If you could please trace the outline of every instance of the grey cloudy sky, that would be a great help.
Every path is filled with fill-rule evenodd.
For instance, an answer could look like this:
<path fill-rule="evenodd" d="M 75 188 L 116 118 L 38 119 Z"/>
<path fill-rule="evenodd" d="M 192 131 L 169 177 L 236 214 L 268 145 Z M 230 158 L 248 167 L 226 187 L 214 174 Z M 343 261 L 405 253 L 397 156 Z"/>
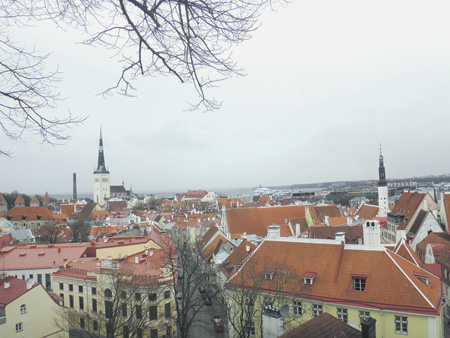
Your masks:
<path fill-rule="evenodd" d="M 79 193 L 92 193 L 92 173 L 96 164 L 99 129 L 102 124 L 106 159 L 113 184 L 132 185 L 135 191 L 156 192 L 171 190 L 204 189 L 281 185 L 338 180 L 377 179 L 378 144 L 382 141 L 388 178 L 450 173 L 449 139 L 448 135 L 450 99 L 450 3 L 446 1 L 405 1 L 295 0 L 288 8 L 263 14 L 262 25 L 252 38 L 234 50 L 234 57 L 249 75 L 222 83 L 209 93 L 223 102 L 222 110 L 206 113 L 185 111 L 188 102 L 196 99 L 193 89 L 170 78 L 146 78 L 137 83 L 137 97 L 131 99 L 116 95 L 106 99 L 95 95 L 115 82 L 121 69 L 108 51 L 77 44 L 82 38 L 78 32 L 61 32 L 48 25 L 13 32 L 15 39 L 37 46 L 41 52 L 51 52 L 50 67 L 58 65 L 63 74 L 60 90 L 66 98 L 57 111 L 89 116 L 83 125 L 70 131 L 71 140 L 58 147 L 39 144 L 37 138 L 25 134 L 24 143 L 11 141 L 0 134 L 1 147 L 15 153 L 13 158 L 0 157 L 1 179 L 0 191 L 8 192 L 16 190 L 30 194 L 72 193 L 72 172 L 77 172 Z"/>

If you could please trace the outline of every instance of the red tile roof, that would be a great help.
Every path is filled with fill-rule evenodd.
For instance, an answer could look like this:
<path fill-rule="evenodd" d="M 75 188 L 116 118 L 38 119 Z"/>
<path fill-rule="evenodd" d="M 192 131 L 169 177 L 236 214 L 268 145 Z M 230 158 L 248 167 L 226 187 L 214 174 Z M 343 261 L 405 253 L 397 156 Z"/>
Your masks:
<path fill-rule="evenodd" d="M 2 194 L 1 192 L 0 195 L 0 205 L 7 205 L 7 204 L 6 200 Z"/>
<path fill-rule="evenodd" d="M 245 204 L 244 203 L 241 199 L 233 198 L 218 198 L 217 201 L 219 207 L 226 206 L 224 207 L 230 208 L 241 207 Z"/>
<path fill-rule="evenodd" d="M 0 251 L 0 266 L 5 270 L 16 270 L 57 268 L 66 262 L 83 256 L 89 243 L 67 243 L 63 244 L 37 245 L 15 246 L 3 247 Z"/>
<path fill-rule="evenodd" d="M 425 197 L 427 193 L 412 192 L 408 191 L 404 191 L 401 195 L 399 199 L 392 210 L 393 213 L 405 215 L 405 227 L 411 219 L 422 201 Z"/>
<path fill-rule="evenodd" d="M 198 245 L 200 249 L 203 249 L 206 244 L 213 238 L 219 230 L 216 226 L 211 226 L 209 229 L 201 239 Z"/>
<path fill-rule="evenodd" d="M 450 194 L 444 194 L 443 205 L 444 205 L 445 215 L 447 219 L 447 224 L 450 224 Z"/>
<path fill-rule="evenodd" d="M 423 262 L 420 259 L 416 254 L 408 243 L 403 239 L 398 242 L 394 250 L 393 251 L 400 256 L 404 258 L 414 264 L 419 265 Z"/>
<path fill-rule="evenodd" d="M 279 338 L 316 338 L 320 337 L 347 338 L 361 338 L 361 332 L 357 329 L 347 324 L 327 313 L 320 314 L 321 315 L 311 319 L 290 331 L 278 337 Z"/>
<path fill-rule="evenodd" d="M 50 203 L 50 199 L 48 193 L 49 192 L 46 192 L 43 200 L 44 203 Z"/>
<path fill-rule="evenodd" d="M 240 244 L 227 258 L 220 267 L 227 279 L 230 278 L 235 271 L 235 267 L 238 267 L 244 264 L 257 247 L 256 245 L 250 242 L 245 239 Z"/>
<path fill-rule="evenodd" d="M 439 278 L 429 274 L 429 286 L 422 282 L 415 274 L 428 274 L 423 269 L 391 251 L 381 247 L 368 247 L 357 245 L 344 245 L 319 243 L 314 240 L 266 240 L 258 248 L 241 270 L 227 282 L 227 286 L 239 288 L 249 284 L 253 285 L 252 277 L 262 276 L 266 268 L 275 267 L 281 271 L 291 271 L 294 275 L 293 282 L 287 283 L 283 291 L 295 297 L 312 300 L 359 306 L 363 303 L 365 307 L 437 315 L 440 311 L 442 295 Z M 366 286 L 363 292 L 350 289 L 352 276 L 364 276 L 366 280 Z M 317 272 L 313 286 L 304 287 L 297 282 L 305 273 L 312 271 Z M 269 280 L 262 280 L 260 290 L 269 293 L 274 292 L 279 294 L 280 290 L 272 290 L 276 285 Z"/>
<path fill-rule="evenodd" d="M 220 234 L 218 234 L 209 245 L 206 246 L 202 252 L 202 255 L 205 260 L 205 261 L 209 261 L 212 255 L 215 254 L 219 251 L 223 244 L 227 242 L 227 239 Z"/>
<path fill-rule="evenodd" d="M 321 206 L 312 206 L 309 208 L 315 224 L 320 224 L 325 222 L 325 216 L 332 217 L 342 217 L 341 213 L 339 209 L 336 205 L 325 205 Z"/>
<path fill-rule="evenodd" d="M 50 210 L 45 207 L 39 207 L 14 207 L 7 211 L 4 215 L 4 217 L 11 221 L 20 221 L 24 220 L 24 216 L 26 221 L 34 220 L 38 220 L 38 216 L 40 216 L 40 220 L 54 220 L 55 218 L 54 214 Z"/>
<path fill-rule="evenodd" d="M 248 234 L 254 234 L 260 236 L 267 236 L 267 227 L 274 224 L 280 225 L 280 233 L 282 237 L 293 236 L 286 223 L 286 219 L 305 217 L 305 205 L 295 205 L 293 206 L 281 206 L 273 207 L 251 208 L 242 208 L 226 210 L 226 219 L 228 227 L 228 231 L 232 238 L 238 238 L 246 232 Z"/>
<path fill-rule="evenodd" d="M 15 201 L 15 204 L 25 204 L 25 202 L 21 194 L 19 194 Z"/>
<path fill-rule="evenodd" d="M 39 204 L 40 203 L 36 195 L 35 195 L 31 201 L 30 203 L 37 204 L 35 203 Z"/>
<path fill-rule="evenodd" d="M 41 285 L 35 282 L 30 289 L 27 289 L 27 281 L 25 280 L 18 279 L 12 276 L 10 276 L 0 280 L 0 306 L 4 307 L 24 294 L 29 291 L 36 287 Z M 5 287 L 9 282 L 9 287 L 5 288 Z"/>
<path fill-rule="evenodd" d="M 366 204 L 365 204 L 361 206 L 357 212 L 357 216 L 358 214 L 360 219 L 369 220 L 373 219 L 377 214 L 379 210 L 379 207 L 377 206 Z"/>
<path fill-rule="evenodd" d="M 345 232 L 346 244 L 358 244 L 358 238 L 363 239 L 364 235 L 363 234 L 363 225 L 356 225 L 354 226 L 324 227 L 310 227 L 310 233 L 309 237 L 319 239 L 335 239 L 336 233 L 341 232 Z"/>

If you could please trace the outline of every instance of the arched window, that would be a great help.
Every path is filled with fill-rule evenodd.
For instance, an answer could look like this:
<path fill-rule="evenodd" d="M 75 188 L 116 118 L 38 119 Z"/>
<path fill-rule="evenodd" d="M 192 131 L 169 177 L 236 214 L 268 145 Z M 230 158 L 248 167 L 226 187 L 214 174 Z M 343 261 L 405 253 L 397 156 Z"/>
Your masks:
<path fill-rule="evenodd" d="M 112 297 L 112 291 L 109 289 L 105 289 L 104 294 L 105 297 Z"/>
<path fill-rule="evenodd" d="M 23 304 L 20 306 L 20 314 L 25 314 L 27 313 L 26 306 L 27 305 Z"/>

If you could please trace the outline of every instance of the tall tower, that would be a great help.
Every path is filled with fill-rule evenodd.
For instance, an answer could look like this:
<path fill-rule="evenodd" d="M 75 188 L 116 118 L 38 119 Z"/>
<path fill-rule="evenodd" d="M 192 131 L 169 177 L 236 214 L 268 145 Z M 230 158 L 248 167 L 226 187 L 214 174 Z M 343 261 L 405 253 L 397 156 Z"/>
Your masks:
<path fill-rule="evenodd" d="M 388 189 L 386 177 L 384 164 L 383 157 L 381 150 L 381 145 L 380 145 L 379 168 L 378 194 L 378 200 L 379 208 L 378 215 L 376 216 L 383 217 L 387 217 L 387 213 L 391 210 L 389 210 L 388 195 Z"/>
<path fill-rule="evenodd" d="M 100 205 L 104 207 L 106 199 L 110 198 L 110 173 L 106 168 L 103 148 L 102 131 L 100 127 L 99 151 L 98 156 L 98 163 L 97 168 L 94 172 L 94 201 Z"/>

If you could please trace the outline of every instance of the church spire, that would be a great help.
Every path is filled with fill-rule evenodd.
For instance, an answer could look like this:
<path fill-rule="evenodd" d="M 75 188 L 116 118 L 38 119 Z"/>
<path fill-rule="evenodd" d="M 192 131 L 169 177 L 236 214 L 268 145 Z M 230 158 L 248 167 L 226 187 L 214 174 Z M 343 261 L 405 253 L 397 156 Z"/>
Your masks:
<path fill-rule="evenodd" d="M 387 186 L 386 176 L 385 171 L 384 162 L 381 148 L 381 144 L 380 143 L 380 147 L 379 166 L 379 177 L 378 186 Z"/>
<path fill-rule="evenodd" d="M 103 145 L 102 134 L 102 130 L 100 127 L 99 151 L 98 154 L 98 162 L 97 169 L 93 172 L 96 173 L 109 173 L 109 172 L 106 168 L 104 156 Z"/>

